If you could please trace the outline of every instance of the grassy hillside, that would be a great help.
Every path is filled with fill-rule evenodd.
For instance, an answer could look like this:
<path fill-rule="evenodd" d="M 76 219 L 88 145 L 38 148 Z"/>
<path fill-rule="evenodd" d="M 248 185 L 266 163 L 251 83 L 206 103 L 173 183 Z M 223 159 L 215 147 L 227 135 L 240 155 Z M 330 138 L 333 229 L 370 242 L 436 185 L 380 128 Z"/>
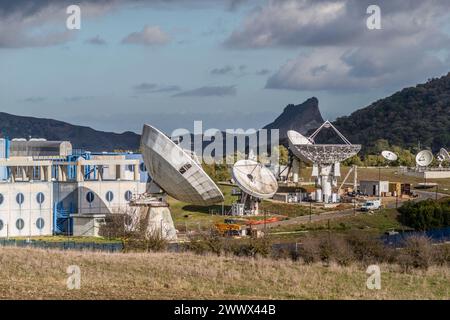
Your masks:
<path fill-rule="evenodd" d="M 202 256 L 185 253 L 118 254 L 47 251 L 35 249 L 0 248 L 0 299 L 7 299 L 213 299 L 448 299 L 450 295 L 450 272 L 448 268 L 434 267 L 426 271 L 415 271 L 411 273 L 401 273 L 393 266 L 381 265 L 381 290 L 370 290 L 366 288 L 367 275 L 364 268 L 355 266 L 346 267 L 314 265 L 304 265 L 292 261 L 261 259 L 252 260 L 247 258 Z M 81 270 L 81 290 L 68 290 L 66 286 L 67 277 L 66 270 L 69 265 L 78 265 Z"/>

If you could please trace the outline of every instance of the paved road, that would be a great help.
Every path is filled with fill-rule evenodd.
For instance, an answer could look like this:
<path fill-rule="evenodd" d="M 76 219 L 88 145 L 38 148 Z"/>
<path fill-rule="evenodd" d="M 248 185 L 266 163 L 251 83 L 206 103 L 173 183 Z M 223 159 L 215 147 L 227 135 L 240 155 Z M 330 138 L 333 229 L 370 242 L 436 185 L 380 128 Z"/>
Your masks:
<path fill-rule="evenodd" d="M 311 222 L 315 222 L 344 217 L 362 213 L 357 210 L 355 212 L 353 208 L 344 210 L 326 212 L 318 214 L 308 215 L 292 218 L 290 219 L 272 223 L 258 225 L 254 226 L 258 229 L 270 228 L 274 228 L 279 226 L 299 224 L 305 224 Z M 419 196 L 411 201 L 419 201 L 427 199 L 435 199 L 436 195 L 436 192 L 422 191 L 414 190 Z M 391 209 L 396 207 L 396 203 L 394 200 L 383 207 Z M 437 193 L 438 199 L 450 195 L 441 193 Z M 404 202 L 409 200 L 400 200 L 399 198 L 398 204 L 399 206 Z"/>

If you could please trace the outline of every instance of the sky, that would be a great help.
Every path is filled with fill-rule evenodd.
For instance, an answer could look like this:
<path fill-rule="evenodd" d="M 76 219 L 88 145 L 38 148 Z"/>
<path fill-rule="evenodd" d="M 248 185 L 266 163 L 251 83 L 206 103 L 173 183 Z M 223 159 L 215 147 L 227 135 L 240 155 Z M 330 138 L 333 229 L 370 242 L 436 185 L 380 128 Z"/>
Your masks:
<path fill-rule="evenodd" d="M 193 120 L 203 120 L 203 128 L 259 128 L 273 121 L 287 104 L 298 104 L 313 96 L 317 97 L 323 117 L 331 120 L 366 106 L 403 88 L 447 74 L 450 70 L 450 5 L 448 0 L 161 0 L 43 0 L 0 0 L 0 111 L 21 115 L 57 119 L 102 130 L 118 132 L 129 131 L 140 132 L 143 123 L 149 123 L 168 133 L 177 128 L 193 129 Z M 67 6 L 77 4 L 81 10 L 81 29 L 70 30 L 66 28 Z M 366 22 L 373 12 L 367 13 L 367 8 L 373 3 L 380 8 L 381 29 L 369 29 Z"/>

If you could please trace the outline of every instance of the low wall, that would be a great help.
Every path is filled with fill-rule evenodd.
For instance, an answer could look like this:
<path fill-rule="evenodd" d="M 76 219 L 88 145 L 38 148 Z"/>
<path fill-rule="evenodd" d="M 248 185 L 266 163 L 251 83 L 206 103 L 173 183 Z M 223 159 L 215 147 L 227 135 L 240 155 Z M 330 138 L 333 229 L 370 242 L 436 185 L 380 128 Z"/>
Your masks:
<path fill-rule="evenodd" d="M 434 170 L 432 171 L 409 171 L 405 173 L 406 175 L 413 176 L 425 179 L 441 179 L 450 178 L 450 170 L 441 170 L 443 171 Z"/>

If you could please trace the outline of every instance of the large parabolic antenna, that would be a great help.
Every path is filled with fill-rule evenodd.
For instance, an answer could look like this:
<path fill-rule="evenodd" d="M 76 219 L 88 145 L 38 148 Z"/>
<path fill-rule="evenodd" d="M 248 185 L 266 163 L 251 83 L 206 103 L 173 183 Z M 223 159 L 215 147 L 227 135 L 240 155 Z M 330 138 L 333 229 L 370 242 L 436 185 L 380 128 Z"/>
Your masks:
<path fill-rule="evenodd" d="M 433 160 L 433 154 L 428 150 L 421 150 L 416 156 L 416 164 L 421 167 L 425 167 L 431 164 Z"/>
<path fill-rule="evenodd" d="M 169 206 L 163 195 L 161 198 L 161 189 L 167 194 L 178 200 L 192 204 L 201 205 L 209 205 L 224 201 L 222 192 L 201 167 L 197 158 L 189 152 L 182 149 L 159 130 L 149 125 L 144 125 L 141 140 L 141 147 L 144 163 L 152 179 L 151 183 L 148 188 L 148 192 L 130 201 L 130 206 L 139 207 L 137 220 L 146 222 L 147 235 L 158 234 L 168 240 L 177 240 L 177 233 L 171 215 Z"/>
<path fill-rule="evenodd" d="M 239 160 L 233 165 L 232 174 L 233 179 L 243 193 L 238 204 L 242 210 L 241 213 L 247 212 L 251 214 L 258 214 L 258 204 L 261 199 L 265 199 L 273 197 L 278 188 L 278 183 L 276 178 L 272 172 L 261 164 L 252 160 Z M 239 210 L 234 209 L 232 214 L 239 214 Z"/>
<path fill-rule="evenodd" d="M 398 158 L 397 154 L 394 153 L 394 152 L 386 150 L 385 150 L 381 152 L 381 154 L 386 160 L 391 161 L 396 161 Z"/>
<path fill-rule="evenodd" d="M 309 138 L 301 138 L 299 133 L 288 135 L 291 152 L 301 160 L 305 160 L 313 164 L 313 169 L 312 176 L 316 177 L 316 185 L 317 189 L 315 197 L 315 200 L 319 202 L 333 202 L 337 201 L 337 196 L 333 196 L 332 188 L 337 186 L 337 179 L 340 175 L 340 162 L 341 162 L 357 154 L 361 148 L 361 145 L 352 145 L 329 121 L 325 121 Z M 314 140 L 319 133 L 323 128 L 331 128 L 343 142 L 342 144 L 316 144 Z"/>
<path fill-rule="evenodd" d="M 149 173 L 155 183 L 169 195 L 178 200 L 192 204 L 201 205 L 210 205 L 224 201 L 224 196 L 217 186 L 194 159 L 159 130 L 149 125 L 144 125 L 141 141 L 144 162 Z"/>

